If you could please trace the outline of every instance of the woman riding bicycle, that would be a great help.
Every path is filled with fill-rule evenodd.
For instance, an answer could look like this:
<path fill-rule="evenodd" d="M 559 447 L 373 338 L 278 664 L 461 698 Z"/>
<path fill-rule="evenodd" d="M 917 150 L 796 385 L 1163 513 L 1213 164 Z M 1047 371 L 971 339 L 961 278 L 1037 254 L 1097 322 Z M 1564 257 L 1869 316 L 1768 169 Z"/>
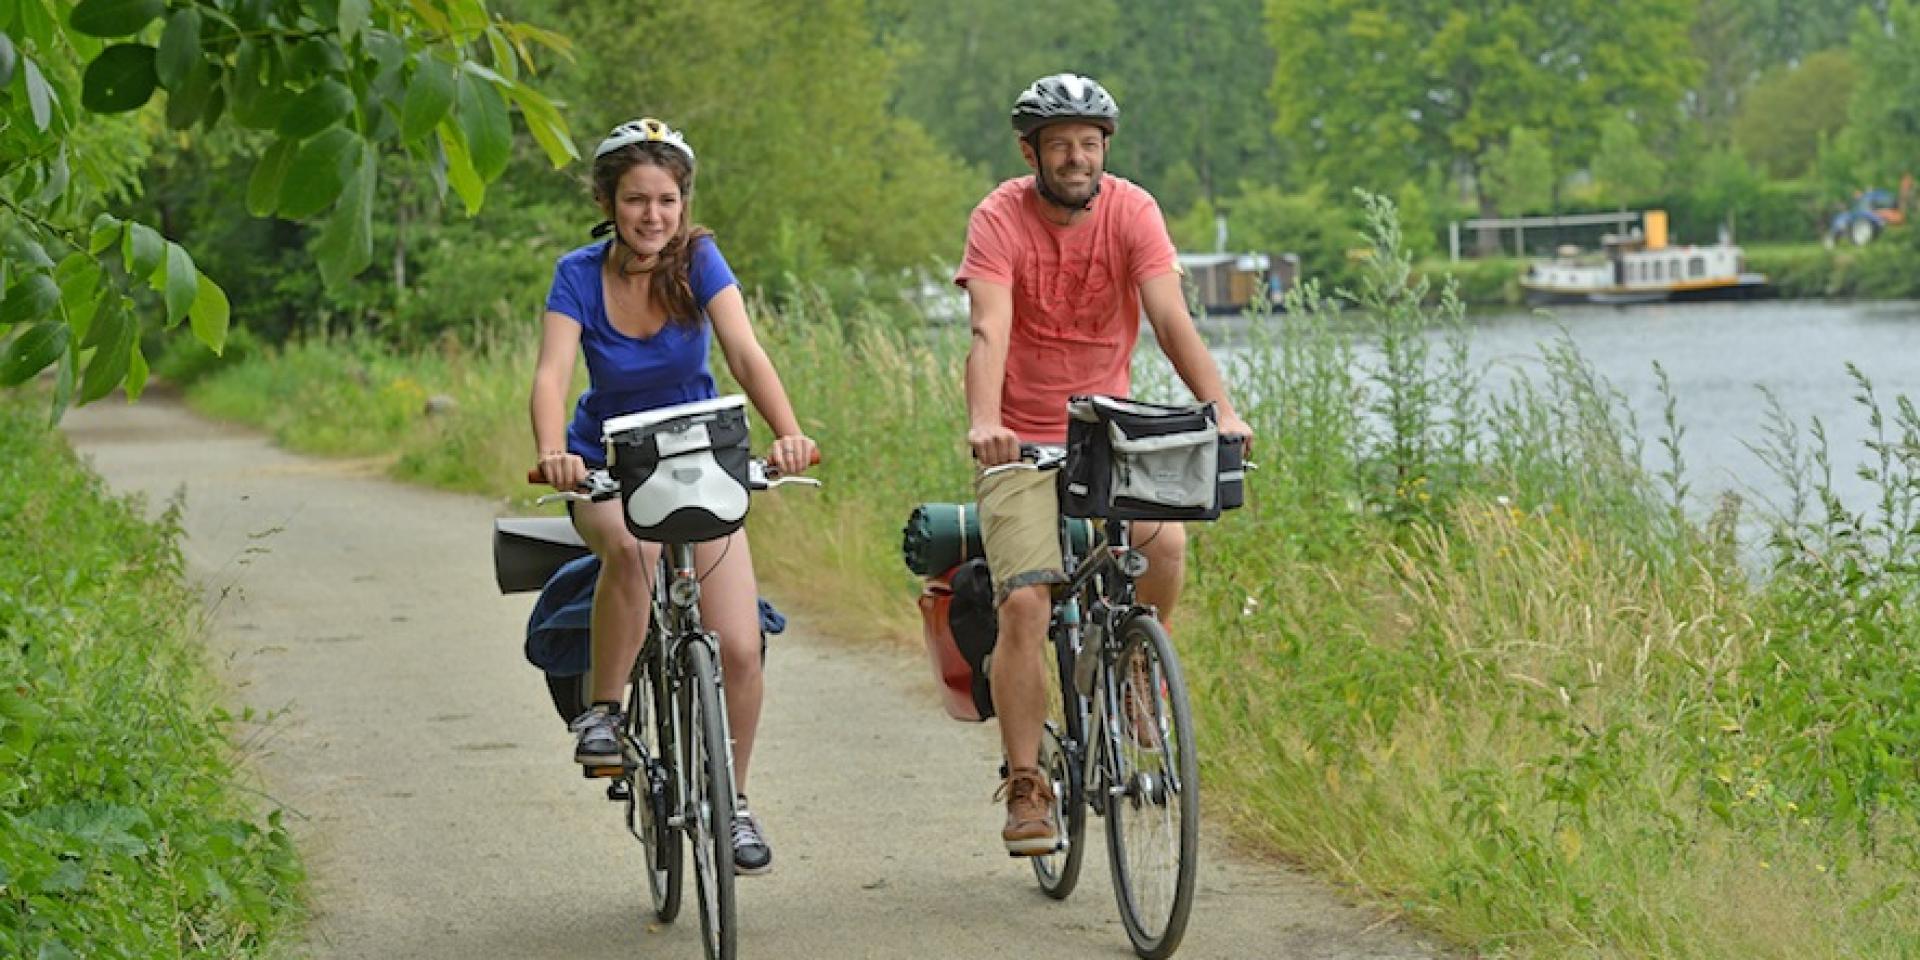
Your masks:
<path fill-rule="evenodd" d="M 607 418 L 717 396 L 708 361 L 711 337 L 717 336 L 729 370 L 777 436 L 767 458 L 782 473 L 801 473 L 815 456 L 815 443 L 802 433 L 775 368 L 756 338 L 738 284 L 709 231 L 693 225 L 691 213 L 696 154 L 680 133 L 649 117 L 619 125 L 597 147 L 591 176 L 595 199 L 606 218 L 593 233 L 613 236 L 566 253 L 558 262 L 543 316 L 543 333 L 529 403 L 541 475 L 558 490 L 572 490 L 605 461 L 601 427 Z M 575 760 L 586 766 L 620 765 L 621 699 L 649 617 L 650 582 L 661 545 L 637 541 L 628 531 L 618 500 L 575 504 L 572 521 L 601 564 L 591 625 L 590 708 L 570 725 L 578 733 Z M 771 849 L 744 798 L 763 693 L 757 587 L 745 530 L 695 547 L 696 566 L 705 574 L 700 599 L 701 619 L 719 638 L 740 800 L 732 834 L 736 871 L 747 875 L 771 869 Z M 578 352 L 584 354 L 590 382 L 569 421 L 564 410 Z"/>

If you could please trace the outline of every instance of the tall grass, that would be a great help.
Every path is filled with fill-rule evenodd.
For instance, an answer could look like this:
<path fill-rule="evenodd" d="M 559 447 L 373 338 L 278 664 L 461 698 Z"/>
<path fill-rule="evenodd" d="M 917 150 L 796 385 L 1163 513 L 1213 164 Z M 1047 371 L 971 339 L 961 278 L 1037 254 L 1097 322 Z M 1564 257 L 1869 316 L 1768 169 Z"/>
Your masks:
<path fill-rule="evenodd" d="M 1920 788 L 1920 634 L 1912 617 L 1915 568 L 1920 568 L 1920 414 L 1903 399 L 1886 406 L 1860 377 L 1861 410 L 1880 428 L 1877 509 L 1850 515 L 1830 492 L 1820 426 L 1778 421 L 1759 447 L 1798 484 L 1804 511 L 1775 519 L 1769 575 L 1751 578 L 1731 544 L 1732 507 L 1701 524 L 1685 514 L 1687 476 L 1677 453 L 1684 414 L 1671 401 L 1655 442 L 1668 465 L 1643 469 L 1647 443 L 1620 397 L 1565 339 L 1543 345 L 1541 369 L 1495 391 L 1468 359 L 1457 292 L 1432 288 L 1408 267 L 1389 205 L 1367 201 L 1373 252 L 1356 289 L 1334 298 L 1307 284 L 1281 314 L 1258 320 L 1228 374 L 1258 435 L 1246 509 L 1194 531 L 1188 589 L 1175 624 L 1199 710 L 1209 810 L 1249 843 L 1300 862 L 1481 952 L 1525 957 L 1881 956 L 1920 953 L 1920 897 L 1913 886 Z M 846 633 L 914 640 L 913 583 L 899 562 L 899 526 L 914 502 L 968 496 L 960 368 L 965 332 L 922 329 L 887 317 L 846 317 L 805 304 L 757 319 L 807 428 L 826 450 L 821 494 L 762 498 L 753 515 L 759 569 Z M 531 355 L 506 349 L 400 364 L 411 379 L 458 394 L 460 414 L 381 435 L 408 475 L 510 495 L 525 464 L 524 393 Z M 1163 386 L 1149 366 L 1140 390 Z"/>
<path fill-rule="evenodd" d="M 284 926 L 297 914 L 300 870 L 277 811 L 260 817 L 225 735 L 230 717 L 220 708 L 197 641 L 200 601 L 182 578 L 175 513 L 149 525 L 136 505 L 113 498 L 44 426 L 40 403 L 18 397 L 0 403 L 0 618 L 0 957 L 245 957 L 273 955 Z"/>

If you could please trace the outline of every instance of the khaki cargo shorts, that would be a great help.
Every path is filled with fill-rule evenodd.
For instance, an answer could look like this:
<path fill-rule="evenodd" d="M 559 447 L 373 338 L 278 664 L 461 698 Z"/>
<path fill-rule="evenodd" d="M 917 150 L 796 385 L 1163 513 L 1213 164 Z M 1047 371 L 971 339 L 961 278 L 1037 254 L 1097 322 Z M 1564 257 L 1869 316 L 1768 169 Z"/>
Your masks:
<path fill-rule="evenodd" d="M 992 576 L 996 607 L 1015 589 L 1036 584 L 1061 584 L 1066 582 L 1060 543 L 1060 520 L 1055 471 L 1009 470 L 984 478 L 977 473 L 975 484 L 986 557 Z"/>

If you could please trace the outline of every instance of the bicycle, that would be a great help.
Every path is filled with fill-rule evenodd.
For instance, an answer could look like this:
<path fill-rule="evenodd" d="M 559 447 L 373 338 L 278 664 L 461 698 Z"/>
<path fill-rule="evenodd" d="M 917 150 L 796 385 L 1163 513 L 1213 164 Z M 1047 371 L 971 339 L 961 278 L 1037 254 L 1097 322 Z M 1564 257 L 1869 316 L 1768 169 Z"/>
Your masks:
<path fill-rule="evenodd" d="M 663 923 L 676 919 L 681 905 L 685 838 L 692 846 L 704 952 L 708 960 L 732 960 L 738 950 L 731 827 L 735 811 L 733 764 L 717 638 L 701 626 L 699 610 L 700 579 L 690 542 L 663 543 L 652 584 L 650 626 L 630 673 L 621 766 L 583 767 L 583 776 L 611 778 L 607 798 L 625 804 L 628 831 L 643 845 L 653 915 Z M 606 469 L 591 470 L 581 490 L 543 495 L 535 503 L 563 500 L 599 502 L 620 496 L 620 484 Z M 762 459 L 748 461 L 748 489 L 758 492 L 793 483 L 819 486 L 814 478 L 782 476 Z M 537 469 L 528 473 L 528 482 L 545 483 Z"/>
<path fill-rule="evenodd" d="M 1127 522 L 1104 517 L 1101 535 L 1078 557 L 1064 524 L 1060 541 L 1068 580 L 1056 594 L 1049 629 L 1059 692 L 1040 744 L 1039 765 L 1052 782 L 1061 839 L 1053 853 L 1029 858 L 1042 892 L 1063 901 L 1077 885 L 1085 851 L 1084 836 L 1088 812 L 1105 820 L 1110 869 L 1121 918 L 1137 955 L 1154 960 L 1171 957 L 1183 937 L 1195 890 L 1198 855 L 1199 789 L 1191 705 L 1177 656 L 1154 608 L 1136 602 L 1135 582 L 1147 569 L 1147 558 L 1131 546 Z M 1059 470 L 1066 462 L 1064 448 L 1022 444 L 1022 460 L 984 469 L 983 476 L 1014 469 Z"/>

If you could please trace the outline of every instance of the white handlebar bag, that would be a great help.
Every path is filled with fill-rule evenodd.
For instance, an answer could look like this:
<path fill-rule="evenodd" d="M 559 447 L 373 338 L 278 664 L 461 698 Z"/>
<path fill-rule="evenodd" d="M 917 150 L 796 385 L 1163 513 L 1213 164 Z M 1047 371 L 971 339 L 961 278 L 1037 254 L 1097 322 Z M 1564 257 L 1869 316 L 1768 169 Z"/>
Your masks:
<path fill-rule="evenodd" d="M 639 539 L 655 542 L 691 543 L 723 538 L 741 527 L 749 510 L 749 432 L 743 396 L 731 396 L 677 405 L 608 419 L 603 430 L 610 471 L 620 484 L 622 503 L 628 528 Z"/>

